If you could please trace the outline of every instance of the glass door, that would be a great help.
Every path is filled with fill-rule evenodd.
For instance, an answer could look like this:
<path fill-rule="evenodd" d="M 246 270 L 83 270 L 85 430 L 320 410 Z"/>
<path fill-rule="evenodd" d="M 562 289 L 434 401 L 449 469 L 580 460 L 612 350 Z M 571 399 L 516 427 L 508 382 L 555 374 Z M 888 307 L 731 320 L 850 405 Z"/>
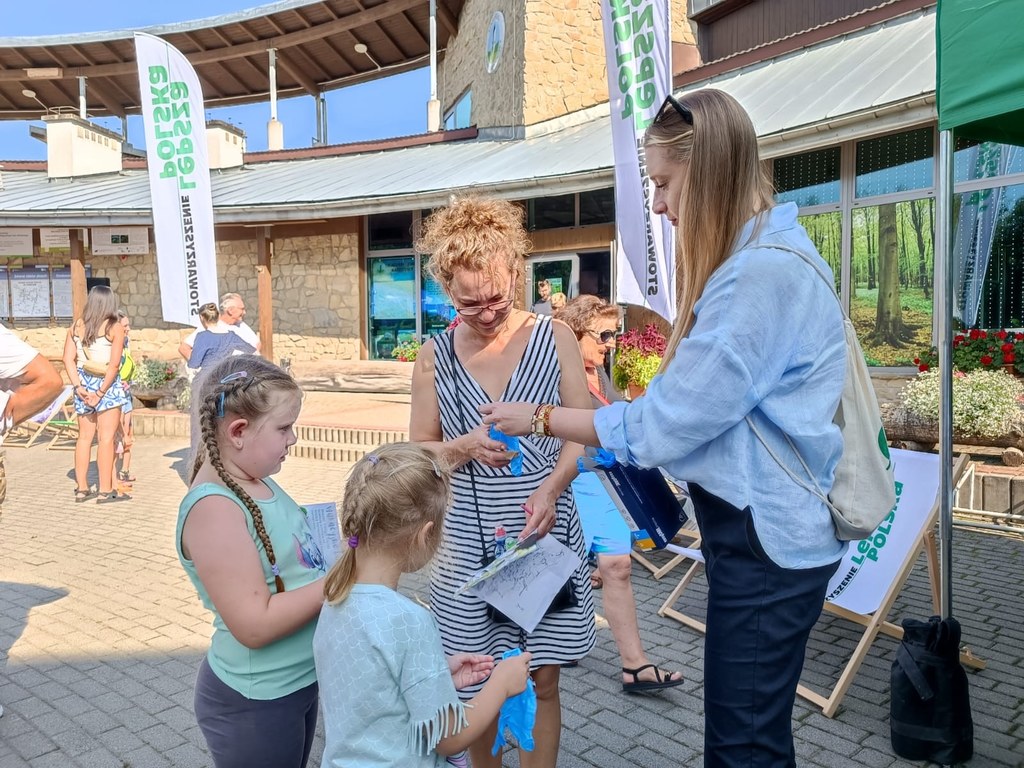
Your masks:
<path fill-rule="evenodd" d="M 417 338 L 416 297 L 417 283 L 414 256 L 396 256 L 392 257 L 376 257 L 368 259 L 369 299 L 369 351 L 371 359 L 391 359 L 391 352 L 397 344 Z"/>
<path fill-rule="evenodd" d="M 528 259 L 526 267 L 526 308 L 530 310 L 545 302 L 550 304 L 552 296 L 556 296 L 556 304 L 558 300 L 556 294 L 562 294 L 566 301 L 579 294 L 579 258 L 576 253 L 535 256 Z"/>

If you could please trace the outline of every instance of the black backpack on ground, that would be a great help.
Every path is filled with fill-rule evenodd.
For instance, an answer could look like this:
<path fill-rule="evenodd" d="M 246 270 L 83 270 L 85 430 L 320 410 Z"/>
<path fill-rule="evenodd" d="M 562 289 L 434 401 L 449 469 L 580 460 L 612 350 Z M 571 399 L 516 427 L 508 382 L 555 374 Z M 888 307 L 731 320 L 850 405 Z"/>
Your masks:
<path fill-rule="evenodd" d="M 892 746 L 896 755 L 911 760 L 928 760 L 945 765 L 966 762 L 973 755 L 973 724 L 970 705 L 968 679 L 959 659 L 961 628 L 956 619 L 933 616 L 928 622 L 908 618 L 903 621 L 904 636 L 892 665 L 890 717 Z"/>

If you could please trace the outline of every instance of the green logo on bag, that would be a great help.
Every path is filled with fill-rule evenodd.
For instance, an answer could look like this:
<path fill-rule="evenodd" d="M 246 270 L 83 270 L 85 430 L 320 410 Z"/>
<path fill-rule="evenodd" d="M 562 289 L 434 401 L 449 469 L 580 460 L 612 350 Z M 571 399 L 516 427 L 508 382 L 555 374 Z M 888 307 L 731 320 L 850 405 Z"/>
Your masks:
<path fill-rule="evenodd" d="M 878 435 L 878 441 L 880 450 L 883 456 L 885 456 L 888 462 L 886 468 L 887 470 L 891 468 L 892 464 L 889 448 L 883 426 L 880 429 Z"/>

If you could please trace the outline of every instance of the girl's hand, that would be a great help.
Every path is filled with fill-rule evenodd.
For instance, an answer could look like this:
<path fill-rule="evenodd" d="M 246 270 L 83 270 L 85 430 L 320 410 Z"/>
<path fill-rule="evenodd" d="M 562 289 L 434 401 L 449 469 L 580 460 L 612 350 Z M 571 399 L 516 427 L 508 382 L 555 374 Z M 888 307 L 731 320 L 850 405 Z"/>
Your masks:
<path fill-rule="evenodd" d="M 508 465 L 511 460 L 508 455 L 508 451 L 505 444 L 489 437 L 488 433 L 489 429 L 485 424 L 474 429 L 463 437 L 465 442 L 463 448 L 469 459 L 474 459 L 487 466 L 495 468 L 502 468 Z"/>
<path fill-rule="evenodd" d="M 519 536 L 520 541 L 535 531 L 539 537 L 543 537 L 553 529 L 557 516 L 556 502 L 558 497 L 552 498 L 542 485 L 529 498 L 523 506 L 526 516 L 526 525 Z"/>
<path fill-rule="evenodd" d="M 532 434 L 532 420 L 538 405 L 531 403 L 489 403 L 478 407 L 479 411 L 484 415 L 483 424 L 488 425 L 493 424 L 506 435 L 525 436 Z"/>
<path fill-rule="evenodd" d="M 488 678 L 494 670 L 495 665 L 493 656 L 480 654 L 458 653 L 446 658 L 456 689 L 461 689 L 482 682 Z"/>
<path fill-rule="evenodd" d="M 97 392 L 89 391 L 83 399 L 84 403 L 91 408 L 95 408 L 100 402 L 101 398 Z"/>
<path fill-rule="evenodd" d="M 532 656 L 528 651 L 518 655 L 503 659 L 495 668 L 492 679 L 502 686 L 505 692 L 506 698 L 519 694 L 525 690 L 530 673 L 530 663 Z"/>

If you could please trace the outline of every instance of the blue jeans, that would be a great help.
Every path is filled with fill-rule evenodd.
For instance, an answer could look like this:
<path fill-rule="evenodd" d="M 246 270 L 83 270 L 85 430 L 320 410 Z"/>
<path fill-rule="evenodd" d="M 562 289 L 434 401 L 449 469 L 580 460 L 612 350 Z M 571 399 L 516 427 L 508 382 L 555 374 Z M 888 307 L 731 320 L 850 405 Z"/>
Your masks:
<path fill-rule="evenodd" d="M 305 768 L 312 746 L 318 714 L 318 684 L 314 683 L 293 693 L 277 699 L 265 700 L 250 700 L 218 679 L 204 657 L 196 679 L 194 702 L 195 714 L 217 768 Z"/>
<path fill-rule="evenodd" d="M 827 585 L 839 562 L 811 569 L 786 569 L 775 564 L 765 553 L 757 536 L 749 508 L 740 510 L 692 483 L 689 487 L 701 533 L 709 588 L 705 650 L 705 766 L 712 768 L 772 768 L 796 766 L 791 717 L 808 637 L 822 610 Z"/>

